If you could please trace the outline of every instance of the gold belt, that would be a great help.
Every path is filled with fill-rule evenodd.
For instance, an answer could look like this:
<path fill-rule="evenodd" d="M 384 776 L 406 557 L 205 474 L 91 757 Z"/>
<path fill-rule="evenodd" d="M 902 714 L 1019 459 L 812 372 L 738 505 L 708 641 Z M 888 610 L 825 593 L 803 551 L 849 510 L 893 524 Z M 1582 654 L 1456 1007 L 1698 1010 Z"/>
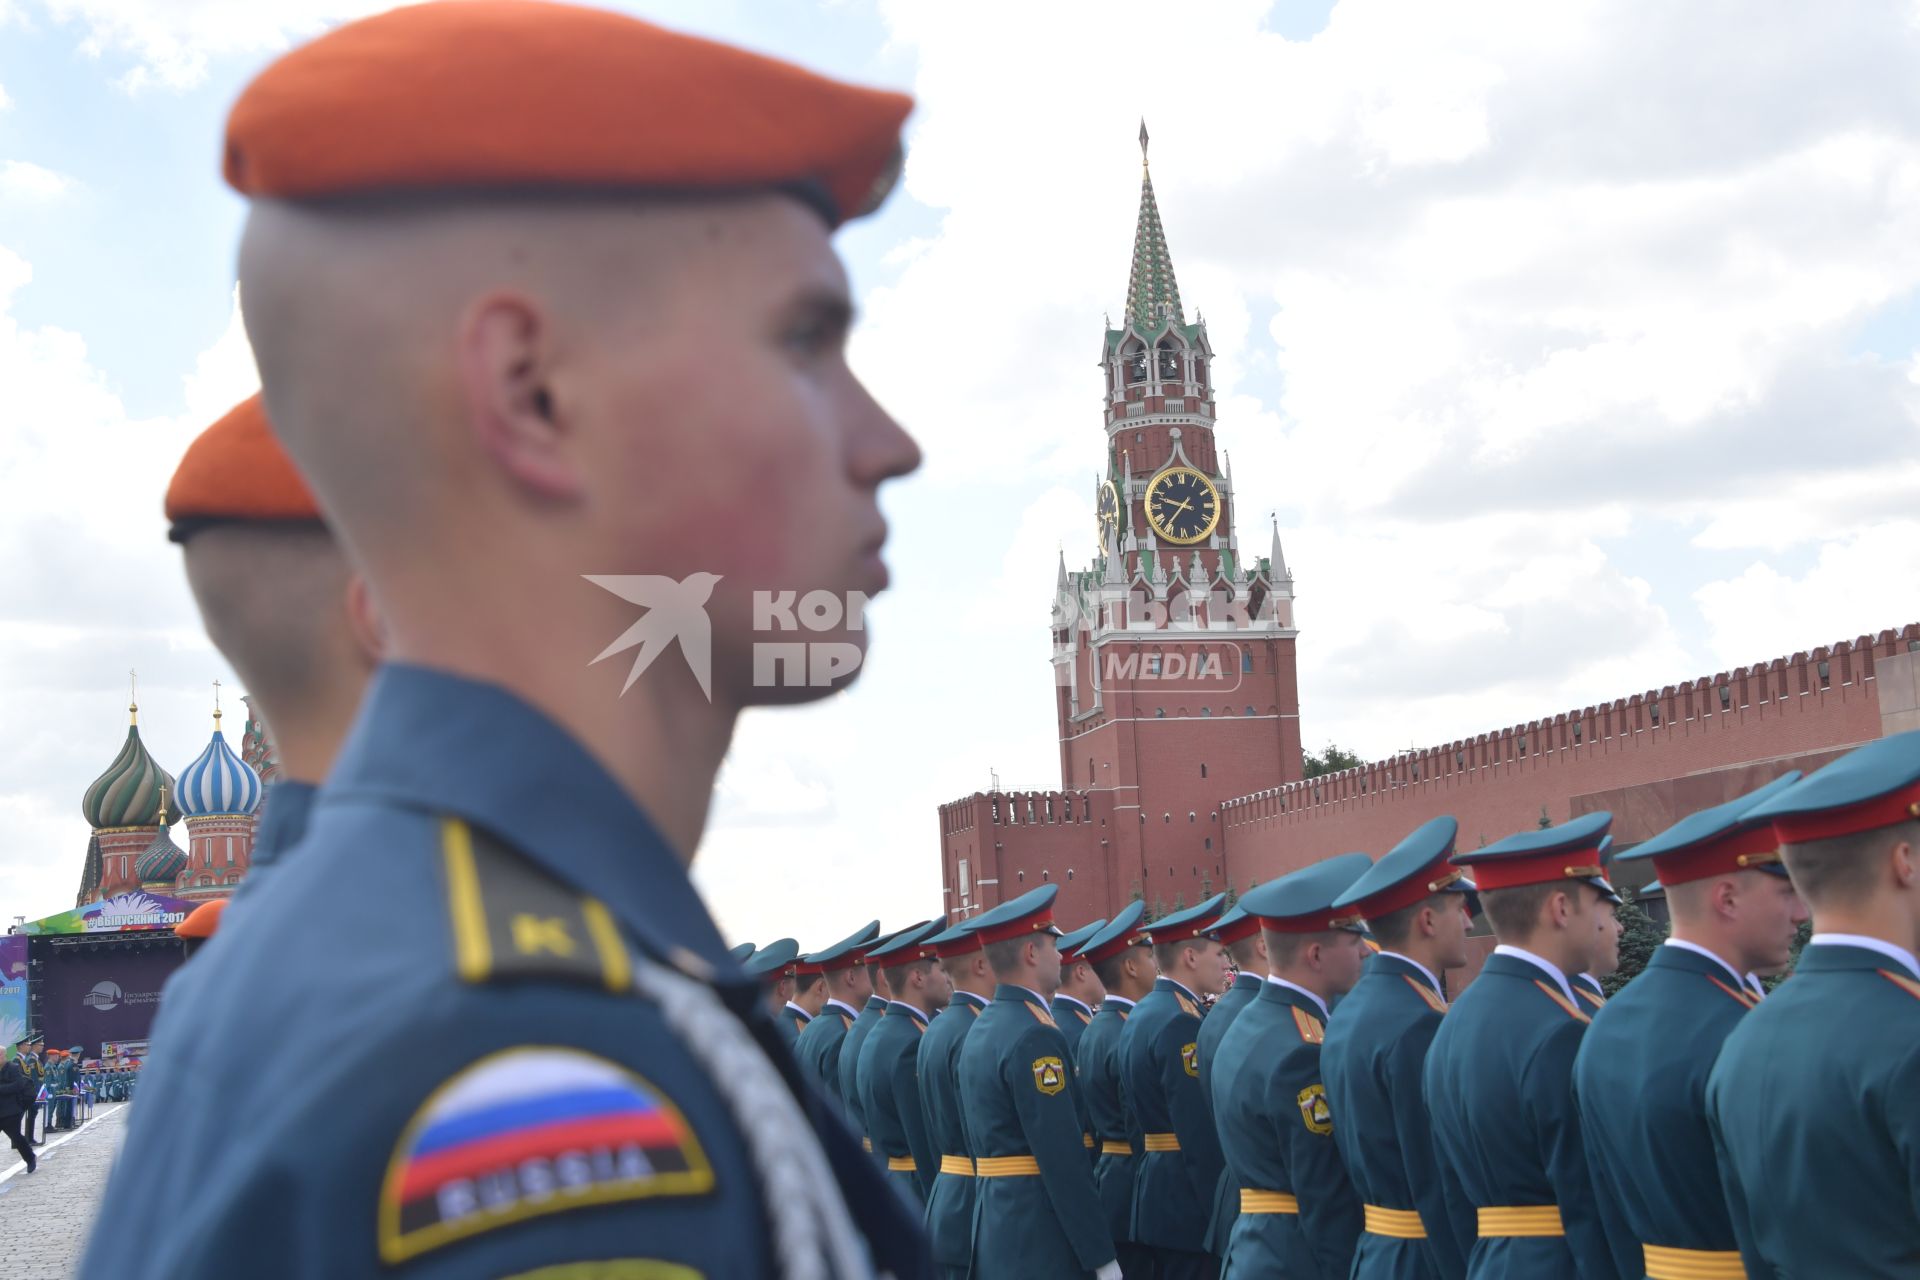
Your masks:
<path fill-rule="evenodd" d="M 1149 1133 L 1144 1136 L 1144 1147 L 1147 1152 L 1176 1152 L 1181 1149 L 1178 1135 L 1173 1133 Z"/>
<path fill-rule="evenodd" d="M 1085 1148 L 1091 1150 L 1095 1148 L 1096 1144 L 1094 1137 L 1091 1133 L 1083 1133 L 1083 1141 Z"/>
<path fill-rule="evenodd" d="M 975 1172 L 972 1159 L 966 1156 L 950 1154 L 942 1154 L 940 1164 L 940 1173 L 956 1176 L 973 1177 Z"/>
<path fill-rule="evenodd" d="M 872 1143 L 870 1138 L 863 1136 L 861 1141 L 863 1150 L 869 1153 L 873 1151 Z"/>
<path fill-rule="evenodd" d="M 975 1165 L 978 1176 L 988 1178 L 1018 1176 L 1037 1176 L 1040 1171 L 1036 1157 L 1029 1155 L 989 1157 L 976 1159 Z"/>
<path fill-rule="evenodd" d="M 1491 1206 L 1478 1208 L 1478 1235 L 1483 1238 L 1494 1237 L 1560 1237 L 1565 1235 L 1559 1205 L 1551 1204 L 1536 1206 Z"/>
<path fill-rule="evenodd" d="M 1366 1203 L 1363 1207 L 1364 1213 L 1364 1228 L 1367 1233 L 1387 1237 L 1418 1240 L 1427 1238 L 1427 1233 L 1417 1211 L 1386 1208 Z"/>
<path fill-rule="evenodd" d="M 1293 1194 L 1280 1192 L 1242 1188 L 1240 1192 L 1240 1213 L 1245 1214 L 1296 1214 L 1300 1212 L 1298 1200 Z"/>
<path fill-rule="evenodd" d="M 1100 1147 L 1101 1154 L 1109 1156 L 1127 1157 L 1132 1155 L 1131 1147 L 1127 1141 L 1106 1140 L 1101 1142 Z"/>
<path fill-rule="evenodd" d="M 916 1172 L 916 1165 L 914 1159 L 911 1155 L 900 1157 L 891 1156 L 887 1158 L 887 1166 L 890 1171 Z"/>
<path fill-rule="evenodd" d="M 1664 1247 L 1644 1244 L 1646 1274 L 1650 1280 L 1746 1280 L 1746 1273 L 1740 1254 L 1735 1251 L 1714 1251 Z"/>

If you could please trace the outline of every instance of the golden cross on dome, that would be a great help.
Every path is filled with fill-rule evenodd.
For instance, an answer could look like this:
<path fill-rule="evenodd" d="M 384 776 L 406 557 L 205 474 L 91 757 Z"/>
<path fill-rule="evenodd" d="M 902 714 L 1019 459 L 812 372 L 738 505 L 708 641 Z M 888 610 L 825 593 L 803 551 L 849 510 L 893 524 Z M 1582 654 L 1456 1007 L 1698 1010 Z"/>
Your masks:
<path fill-rule="evenodd" d="M 216 732 L 219 728 L 219 724 L 222 714 L 220 707 L 220 693 L 221 681 L 216 678 L 212 681 L 215 705 L 213 714 Z"/>
<path fill-rule="evenodd" d="M 137 724 L 137 672 L 133 669 L 129 669 L 130 685 L 130 702 L 129 711 L 131 724 Z"/>

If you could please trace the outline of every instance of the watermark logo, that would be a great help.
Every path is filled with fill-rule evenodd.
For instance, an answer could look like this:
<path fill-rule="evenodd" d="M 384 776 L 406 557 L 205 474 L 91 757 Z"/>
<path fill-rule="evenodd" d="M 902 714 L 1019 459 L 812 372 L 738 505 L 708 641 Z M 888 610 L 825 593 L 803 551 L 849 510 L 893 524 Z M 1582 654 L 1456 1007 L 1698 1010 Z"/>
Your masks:
<path fill-rule="evenodd" d="M 864 647 L 849 640 L 809 639 L 803 637 L 861 631 L 870 597 L 860 592 L 754 591 L 751 612 L 753 685 L 758 688 L 830 688 L 852 676 L 863 660 Z M 658 575 L 583 575 L 589 582 L 647 611 L 588 664 L 592 665 L 630 649 L 637 649 L 621 691 L 623 695 L 668 648 L 677 645 L 703 693 L 711 702 L 712 622 L 706 606 L 722 576 L 698 571 L 681 580 Z"/>

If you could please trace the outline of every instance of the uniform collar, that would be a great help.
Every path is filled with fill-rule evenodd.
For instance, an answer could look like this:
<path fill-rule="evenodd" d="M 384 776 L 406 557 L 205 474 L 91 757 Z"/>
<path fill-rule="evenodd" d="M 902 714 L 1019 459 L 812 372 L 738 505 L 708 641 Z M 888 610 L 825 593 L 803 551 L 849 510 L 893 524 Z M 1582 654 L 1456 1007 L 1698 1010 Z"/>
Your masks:
<path fill-rule="evenodd" d="M 1261 989 L 1262 975 L 1246 972 L 1238 972 L 1229 989 L 1239 989 L 1243 991 L 1257 993 Z"/>
<path fill-rule="evenodd" d="M 1055 1002 L 1063 1002 L 1091 1016 L 1094 1011 L 1092 1007 L 1077 999 L 1064 993 L 1058 993 L 1055 997 Z"/>
<path fill-rule="evenodd" d="M 804 1008 L 792 1001 L 787 1001 L 784 1008 L 793 1012 L 799 1016 L 803 1022 L 810 1022 L 813 1015 L 809 1014 Z"/>
<path fill-rule="evenodd" d="M 990 1001 L 986 998 L 963 989 L 955 988 L 952 998 L 952 1003 L 970 1005 L 976 1008 L 985 1008 Z"/>
<path fill-rule="evenodd" d="M 1530 964 L 1542 970 L 1550 976 L 1570 1003 L 1574 1002 L 1575 996 L 1567 977 L 1563 971 L 1546 959 L 1526 949 L 1508 944 L 1497 944 L 1492 954 L 1507 956 Z"/>
<path fill-rule="evenodd" d="M 1036 1006 L 1044 1011 L 1048 1009 L 1047 1001 L 1033 990 L 1018 984 L 1002 982 L 997 985 L 994 998 L 996 1002 L 1003 1000 L 1022 1001 Z"/>
<path fill-rule="evenodd" d="M 863 1008 L 863 1012 L 884 1013 L 889 1005 L 888 1001 L 874 994 L 869 996 Z"/>
<path fill-rule="evenodd" d="M 1702 956 L 1716 964 L 1732 981 L 1736 987 L 1743 988 L 1749 987 L 1747 981 L 1722 957 L 1701 945 L 1685 939 L 1669 937 L 1662 945 Z"/>
<path fill-rule="evenodd" d="M 1330 1011 L 1325 1001 L 1317 994 L 1295 983 L 1279 977 L 1268 975 L 1264 982 L 1284 991 L 1294 993 L 1310 1002 L 1319 1012 L 1323 1022 L 1330 1017 Z"/>
<path fill-rule="evenodd" d="M 1120 1010 L 1130 1010 L 1137 1005 L 1137 1001 L 1114 995 L 1109 995 L 1104 998 L 1100 1007 L 1102 1012 L 1110 1006 Z"/>
<path fill-rule="evenodd" d="M 1176 979 L 1162 975 L 1156 979 L 1156 986 L 1161 987 L 1164 983 L 1164 989 L 1172 989 L 1184 994 L 1187 998 L 1197 1005 L 1204 1003 L 1194 992 Z"/>
<path fill-rule="evenodd" d="M 265 791 L 264 812 L 250 857 L 251 866 L 270 865 L 303 837 L 318 789 L 314 784 L 282 778 L 270 784 Z"/>
<path fill-rule="evenodd" d="M 901 1013 L 910 1017 L 924 1026 L 929 1022 L 929 1015 L 906 1002 L 898 1001 L 887 1002 L 886 1008 L 887 1014 Z"/>
<path fill-rule="evenodd" d="M 680 859 L 645 814 L 602 764 L 552 719 L 502 687 L 407 663 L 386 665 L 375 674 L 352 731 L 320 796 L 320 806 L 368 798 L 414 808 L 428 815 L 453 814 L 489 831 L 556 878 L 605 904 L 644 950 L 663 960 L 683 951 L 713 969 L 717 985 L 757 986 L 757 980 L 740 973 Z"/>
<path fill-rule="evenodd" d="M 824 1008 L 837 1008 L 847 1014 L 857 1017 L 859 1011 L 837 998 L 829 997 Z"/>
<path fill-rule="evenodd" d="M 1920 962 L 1911 951 L 1885 940 L 1864 935 L 1822 932 L 1811 935 L 1808 947 L 1835 946 L 1852 947 L 1872 951 L 1896 961 L 1901 964 L 1910 976 L 1920 980 Z"/>
<path fill-rule="evenodd" d="M 1376 959 L 1389 959 L 1409 966 L 1425 979 L 1435 994 L 1441 994 L 1442 988 L 1438 977 L 1422 963 L 1402 953 L 1384 948 L 1376 954 Z"/>

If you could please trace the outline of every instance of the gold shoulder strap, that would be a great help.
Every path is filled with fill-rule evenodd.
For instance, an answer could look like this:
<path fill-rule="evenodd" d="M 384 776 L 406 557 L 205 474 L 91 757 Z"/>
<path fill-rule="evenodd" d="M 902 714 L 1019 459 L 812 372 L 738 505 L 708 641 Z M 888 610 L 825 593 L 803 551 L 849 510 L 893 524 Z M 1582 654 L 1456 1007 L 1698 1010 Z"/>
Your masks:
<path fill-rule="evenodd" d="M 600 987 L 614 993 L 626 993 L 632 986 L 631 958 L 609 911 L 599 900 L 580 894 L 550 876 L 506 844 L 454 817 L 441 819 L 442 856 L 458 973 L 465 982 L 476 984 L 526 980 L 567 982 Z"/>

